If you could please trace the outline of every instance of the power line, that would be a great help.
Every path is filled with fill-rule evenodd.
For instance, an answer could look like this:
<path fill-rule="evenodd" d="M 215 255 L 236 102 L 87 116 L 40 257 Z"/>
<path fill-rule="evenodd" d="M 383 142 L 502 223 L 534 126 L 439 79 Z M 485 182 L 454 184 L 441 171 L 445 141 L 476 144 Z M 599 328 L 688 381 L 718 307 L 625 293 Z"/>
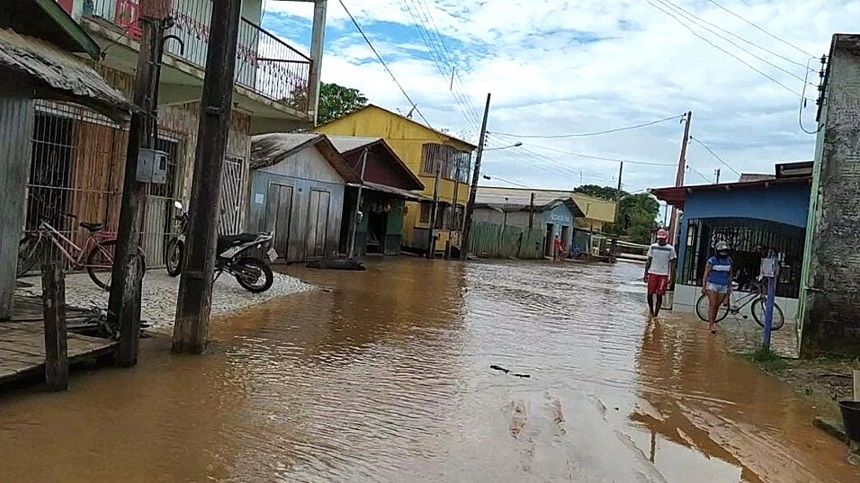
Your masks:
<path fill-rule="evenodd" d="M 414 109 L 425 123 L 429 126 L 432 125 L 418 108 L 416 103 L 412 99 L 403 87 L 381 56 L 370 40 L 367 36 L 362 28 L 348 9 L 343 0 L 339 0 L 339 2 L 349 17 L 356 28 L 390 76 L 395 83 Z"/>
<path fill-rule="evenodd" d="M 568 155 L 590 159 L 620 163 L 625 163 L 639 165 L 669 167 L 675 167 L 677 164 L 663 163 L 659 163 L 626 159 L 612 158 L 585 154 L 567 151 L 549 147 L 532 144 L 524 143 L 524 145 L 535 148 L 542 149 Z M 493 133 L 497 135 L 503 135 L 499 133 Z"/>
<path fill-rule="evenodd" d="M 712 181 L 711 179 L 706 176 L 696 169 L 691 166 L 687 165 L 687 166 L 692 172 L 696 174 L 704 180 L 709 183 L 713 182 Z"/>
<path fill-rule="evenodd" d="M 494 176 L 486 175 L 493 180 L 497 180 L 511 185 L 520 187 L 525 188 L 531 188 L 531 187 L 523 184 L 508 180 L 504 178 L 498 176 Z"/>
<path fill-rule="evenodd" d="M 674 3 L 669 0 L 655 0 L 663 5 L 671 9 L 704 30 L 727 42 L 743 52 L 800 81 L 805 81 L 802 77 L 767 60 L 747 50 L 731 40 L 719 34 L 713 30 L 701 24 L 706 23 L 737 37 L 746 42 L 760 48 L 758 45 L 702 19 Z M 804 67 L 803 65 L 789 59 L 785 60 Z M 770 51 L 774 55 L 778 55 Z"/>
<path fill-rule="evenodd" d="M 643 128 L 679 118 L 683 114 L 679 114 L 641 124 L 611 129 L 603 131 L 584 133 L 578 133 L 558 135 L 535 135 L 511 134 L 495 132 L 490 132 L 493 134 L 519 138 L 529 138 L 552 139 L 583 137 L 587 137 L 613 133 L 618 132 Z"/>
<path fill-rule="evenodd" d="M 689 138 L 703 147 L 714 157 L 722 164 L 727 167 L 731 171 L 739 176 L 742 174 L 725 161 L 718 155 L 708 146 L 703 142 L 697 138 L 691 135 Z"/>
<path fill-rule="evenodd" d="M 789 92 L 799 97 L 802 95 L 771 76 L 755 67 L 734 54 L 715 44 L 705 37 L 701 35 L 687 25 L 673 13 L 662 8 L 651 0 L 648 0 L 648 4 L 674 19 L 682 26 L 691 32 L 695 36 L 706 42 L 713 47 L 732 57 L 754 71 L 778 85 Z"/>
<path fill-rule="evenodd" d="M 417 0 L 403 0 L 404 5 L 415 23 L 422 40 L 429 50 L 431 58 L 442 76 L 445 83 L 448 84 L 448 78 L 447 69 L 454 70 L 451 66 L 450 53 L 446 59 L 446 55 L 439 46 L 440 42 L 445 45 L 441 35 L 436 28 L 432 33 L 429 24 L 429 19 L 426 14 L 422 11 Z M 480 126 L 480 116 L 468 97 L 454 89 L 453 83 L 449 89 L 455 101 L 461 108 L 461 112 L 468 123 L 476 126 Z"/>
<path fill-rule="evenodd" d="M 735 13 L 713 0 L 707 0 L 711 3 L 728 13 L 741 20 L 764 33 L 774 39 L 781 42 L 786 45 L 791 47 L 802 53 L 811 57 L 816 57 L 812 54 L 811 54 L 797 46 L 771 33 L 758 25 Z"/>

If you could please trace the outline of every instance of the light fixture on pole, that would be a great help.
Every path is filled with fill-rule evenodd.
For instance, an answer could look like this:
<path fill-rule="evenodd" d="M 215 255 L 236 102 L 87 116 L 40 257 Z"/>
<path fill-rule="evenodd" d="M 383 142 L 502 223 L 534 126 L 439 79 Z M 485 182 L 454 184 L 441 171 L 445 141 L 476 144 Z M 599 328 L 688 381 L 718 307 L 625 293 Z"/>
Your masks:
<path fill-rule="evenodd" d="M 513 148 L 517 147 L 521 147 L 523 144 L 522 142 L 518 142 L 514 144 L 507 146 L 492 148 L 486 148 L 482 151 L 500 150 Z"/>

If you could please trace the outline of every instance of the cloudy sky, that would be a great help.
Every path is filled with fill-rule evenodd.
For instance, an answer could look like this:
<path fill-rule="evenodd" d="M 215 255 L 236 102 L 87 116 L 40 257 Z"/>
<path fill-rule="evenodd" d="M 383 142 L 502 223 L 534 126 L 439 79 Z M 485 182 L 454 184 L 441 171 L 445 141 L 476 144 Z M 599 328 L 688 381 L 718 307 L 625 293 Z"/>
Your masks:
<path fill-rule="evenodd" d="M 484 184 L 504 185 L 510 182 L 534 187 L 567 188 L 581 184 L 616 185 L 620 158 L 626 160 L 622 183 L 631 192 L 673 184 L 683 130 L 681 114 L 693 111 L 687 177 L 688 184 L 711 182 L 718 166 L 724 181 L 737 180 L 736 172 L 772 172 L 774 162 L 812 160 L 815 137 L 802 131 L 813 131 L 820 55 L 827 53 L 833 32 L 854 32 L 860 15 L 860 0 L 533 0 L 343 0 L 430 125 L 476 142 L 486 93 L 492 92 L 488 148 L 503 147 L 522 141 L 523 147 L 486 151 L 483 172 L 494 179 Z M 356 30 L 338 0 L 329 0 L 328 25 L 322 80 L 360 89 L 373 103 L 405 113 L 412 107 Z M 309 43 L 312 4 L 267 0 L 263 26 L 306 50 Z M 546 138 L 534 137 L 592 133 L 670 118 L 648 127 L 602 135 Z M 807 108 L 800 107 L 807 61 L 811 68 L 806 86 Z M 725 165 L 697 141 L 709 147 Z"/>

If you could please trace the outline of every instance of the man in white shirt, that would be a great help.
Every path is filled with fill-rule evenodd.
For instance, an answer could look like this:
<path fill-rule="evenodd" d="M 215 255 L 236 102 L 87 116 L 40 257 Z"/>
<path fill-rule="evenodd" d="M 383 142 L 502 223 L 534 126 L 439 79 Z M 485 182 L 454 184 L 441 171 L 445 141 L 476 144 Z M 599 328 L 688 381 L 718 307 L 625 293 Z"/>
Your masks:
<path fill-rule="evenodd" d="M 675 271 L 677 256 L 674 247 L 667 243 L 669 235 L 666 230 L 660 229 L 657 234 L 657 243 L 651 245 L 648 252 L 644 279 L 647 284 L 647 298 L 650 316 L 656 318 L 662 306 L 663 298 L 672 282 Z"/>

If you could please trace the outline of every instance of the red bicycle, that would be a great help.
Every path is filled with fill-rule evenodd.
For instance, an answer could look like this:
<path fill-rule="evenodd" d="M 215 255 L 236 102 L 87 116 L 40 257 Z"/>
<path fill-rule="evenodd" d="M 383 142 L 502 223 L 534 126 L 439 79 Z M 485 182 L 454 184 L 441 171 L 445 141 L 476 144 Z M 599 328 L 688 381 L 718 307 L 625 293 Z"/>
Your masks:
<path fill-rule="evenodd" d="M 16 276 L 19 277 L 29 272 L 38 261 L 43 259 L 44 252 L 49 243 L 54 245 L 73 270 L 85 269 L 95 284 L 106 290 L 110 290 L 116 240 L 116 234 L 111 232 L 103 232 L 103 224 L 82 222 L 78 225 L 88 231 L 88 235 L 82 247 L 76 244 L 49 223 L 44 217 L 36 230 L 28 232 L 19 244 L 18 259 Z M 141 265 L 141 273 L 145 273 L 145 258 L 143 250 L 138 246 L 138 253 Z M 72 219 L 78 219 L 75 215 L 63 213 L 63 216 Z"/>

